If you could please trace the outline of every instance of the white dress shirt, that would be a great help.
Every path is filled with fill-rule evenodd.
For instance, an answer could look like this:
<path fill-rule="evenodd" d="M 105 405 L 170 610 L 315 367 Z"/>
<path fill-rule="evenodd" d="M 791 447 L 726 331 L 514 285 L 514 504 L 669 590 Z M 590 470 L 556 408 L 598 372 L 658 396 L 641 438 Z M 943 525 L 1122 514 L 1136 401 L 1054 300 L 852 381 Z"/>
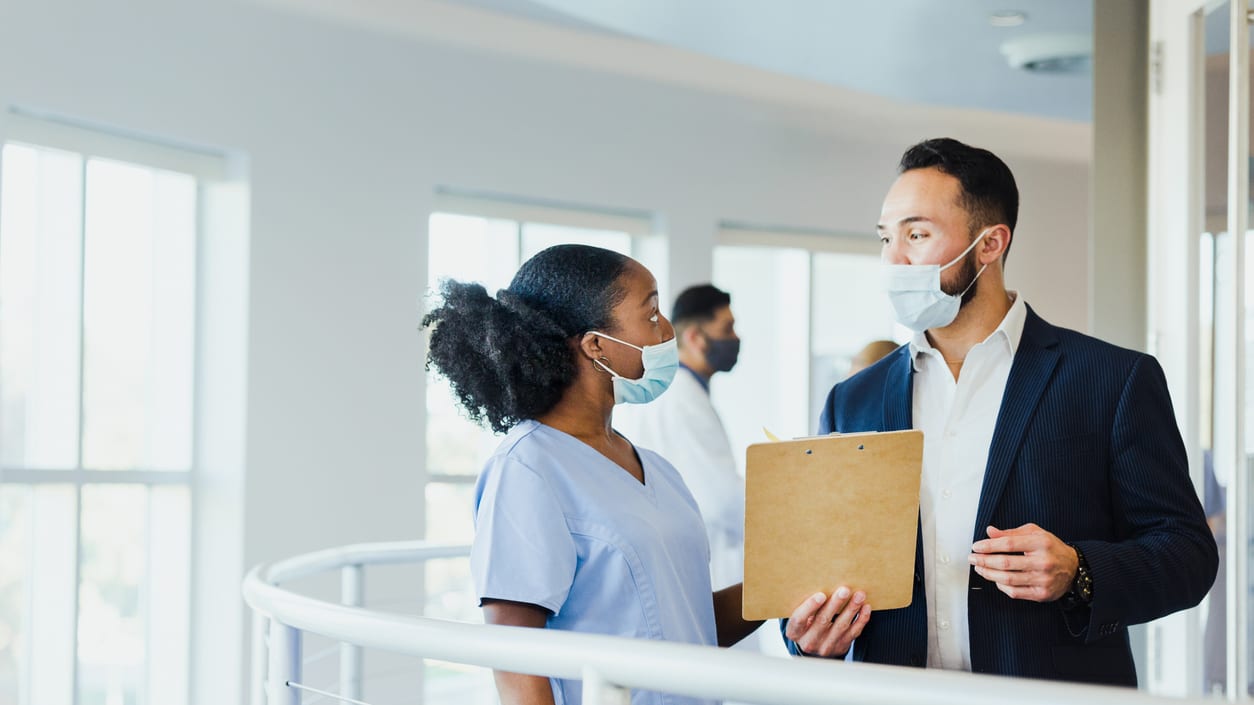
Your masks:
<path fill-rule="evenodd" d="M 928 667 L 971 671 L 968 617 L 969 566 L 967 557 L 971 550 L 975 520 L 991 442 L 1015 352 L 1019 344 L 1026 317 L 1026 307 L 1021 296 L 1012 291 L 1013 304 L 996 331 L 968 352 L 956 382 L 939 350 L 932 347 L 925 334 L 917 334 L 909 345 L 914 367 L 912 412 L 914 428 L 924 432 L 924 442 L 920 510 L 928 621 Z M 986 535 L 981 526 L 980 539 Z"/>

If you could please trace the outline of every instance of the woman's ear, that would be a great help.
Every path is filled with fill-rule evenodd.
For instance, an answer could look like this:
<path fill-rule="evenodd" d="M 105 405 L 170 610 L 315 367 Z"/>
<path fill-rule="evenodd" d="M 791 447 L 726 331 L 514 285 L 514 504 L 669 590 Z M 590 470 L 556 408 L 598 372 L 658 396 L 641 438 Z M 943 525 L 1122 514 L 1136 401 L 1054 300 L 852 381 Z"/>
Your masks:
<path fill-rule="evenodd" d="M 584 334 L 579 343 L 580 351 L 590 360 L 597 360 L 604 359 L 604 354 L 602 350 L 600 336 L 591 332 Z"/>

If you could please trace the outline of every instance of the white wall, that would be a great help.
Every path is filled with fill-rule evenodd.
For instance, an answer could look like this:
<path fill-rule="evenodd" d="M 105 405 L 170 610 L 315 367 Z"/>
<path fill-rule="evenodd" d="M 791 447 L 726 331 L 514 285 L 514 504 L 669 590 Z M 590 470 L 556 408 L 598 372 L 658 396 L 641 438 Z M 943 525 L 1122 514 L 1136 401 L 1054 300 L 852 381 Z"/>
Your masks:
<path fill-rule="evenodd" d="M 425 232 L 431 194 L 439 185 L 659 213 L 671 233 L 670 291 L 708 277 L 715 226 L 722 221 L 870 232 L 904 142 L 871 134 L 849 139 L 821 125 L 841 115 L 811 116 L 812 130 L 783 107 L 641 79 L 343 28 L 228 0 L 107 3 L 0 0 L 0 104 L 50 111 L 169 139 L 241 152 L 249 157 L 251 189 L 246 473 L 243 566 L 345 542 L 416 537 L 423 531 L 423 381 L 419 302 L 425 287 Z M 1019 232 L 1009 263 L 1009 279 L 1042 314 L 1065 326 L 1087 328 L 1088 164 L 1009 155 L 1024 196 Z M 934 136 L 931 123 L 920 122 L 916 137 Z M 957 135 L 979 143 L 980 134 Z"/>

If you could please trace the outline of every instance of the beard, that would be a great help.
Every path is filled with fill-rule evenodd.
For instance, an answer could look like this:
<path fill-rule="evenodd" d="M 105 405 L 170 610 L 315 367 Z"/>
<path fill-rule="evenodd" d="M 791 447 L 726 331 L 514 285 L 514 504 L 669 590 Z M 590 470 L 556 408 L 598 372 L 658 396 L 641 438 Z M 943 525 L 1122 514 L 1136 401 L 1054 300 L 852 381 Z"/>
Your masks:
<path fill-rule="evenodd" d="M 976 280 L 978 273 L 975 261 L 975 252 L 970 252 L 958 266 L 955 278 L 947 285 L 943 280 L 940 287 L 944 293 L 953 296 L 961 295 L 960 307 L 964 306 L 974 298 L 978 289 L 978 284 Z"/>

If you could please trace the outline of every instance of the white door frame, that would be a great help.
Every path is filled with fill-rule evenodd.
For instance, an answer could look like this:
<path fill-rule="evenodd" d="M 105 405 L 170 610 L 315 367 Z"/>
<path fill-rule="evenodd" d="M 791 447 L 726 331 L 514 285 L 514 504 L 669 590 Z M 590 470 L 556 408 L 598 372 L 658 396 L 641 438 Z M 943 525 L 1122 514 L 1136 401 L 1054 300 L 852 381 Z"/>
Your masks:
<path fill-rule="evenodd" d="M 1202 465 L 1198 430 L 1199 404 L 1199 235 L 1203 231 L 1205 198 L 1202 171 L 1204 150 L 1205 14 L 1227 4 L 1232 29 L 1228 46 L 1248 47 L 1247 0 L 1152 0 L 1150 27 L 1151 53 L 1149 111 L 1149 312 L 1152 349 L 1164 367 L 1189 455 L 1195 487 L 1202 493 Z M 1227 510 L 1228 541 L 1231 546 L 1249 546 L 1248 502 L 1244 424 L 1244 359 L 1244 237 L 1232 238 L 1232 256 L 1225 257 L 1215 275 L 1233 283 L 1216 303 L 1216 330 L 1226 326 L 1225 364 L 1216 364 L 1214 380 L 1214 458 L 1217 473 L 1229 478 Z M 1201 624 L 1192 610 L 1153 623 L 1149 635 L 1151 667 L 1146 682 L 1154 692 L 1183 695 L 1199 693 L 1202 680 Z M 1248 564 L 1246 551 L 1228 551 L 1227 615 L 1228 698 L 1245 700 L 1249 673 L 1248 599 Z M 1229 154 L 1249 154 L 1249 55 L 1247 51 L 1230 52 Z M 1246 233 L 1249 175 L 1246 159 L 1228 159 L 1228 232 Z"/>

